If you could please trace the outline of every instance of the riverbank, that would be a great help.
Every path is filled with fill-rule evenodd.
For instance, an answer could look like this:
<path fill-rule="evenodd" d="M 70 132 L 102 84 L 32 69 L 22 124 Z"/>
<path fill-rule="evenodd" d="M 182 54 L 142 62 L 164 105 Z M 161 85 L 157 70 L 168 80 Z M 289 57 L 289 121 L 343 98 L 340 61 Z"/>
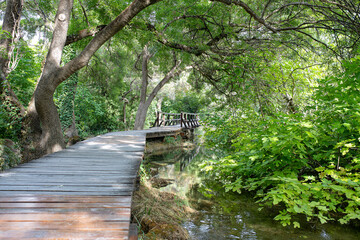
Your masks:
<path fill-rule="evenodd" d="M 150 181 L 146 180 L 141 182 L 141 184 L 138 190 L 134 192 L 132 210 L 133 222 L 137 222 L 139 229 L 139 239 L 154 240 L 159 240 L 163 239 L 172 240 L 185 240 L 190 238 L 188 232 L 182 225 L 183 221 L 196 212 L 189 207 L 185 200 L 172 193 L 162 192 L 152 186 Z"/>
<path fill-rule="evenodd" d="M 154 240 L 159 240 L 163 239 L 170 240 L 185 240 L 190 239 L 188 232 L 182 225 L 184 221 L 196 213 L 196 211 L 190 207 L 187 201 L 182 197 L 173 193 L 161 191 L 159 188 L 164 187 L 172 183 L 171 179 L 158 178 L 156 171 L 151 171 L 154 169 L 146 169 L 141 166 L 140 181 L 139 188 L 134 192 L 132 206 L 132 222 L 137 223 L 138 227 L 139 239 Z M 147 156 L 163 154 L 172 150 L 181 149 L 193 149 L 196 144 L 177 138 L 170 137 L 165 139 L 162 141 L 148 141 L 146 144 L 146 152 Z"/>
<path fill-rule="evenodd" d="M 299 219 L 301 229 L 290 226 L 283 227 L 279 222 L 274 220 L 276 213 L 273 208 L 264 208 L 259 212 L 259 205 L 252 195 L 227 192 L 213 177 L 203 174 L 203 162 L 212 159 L 217 160 L 217 155 L 211 150 L 195 146 L 194 148 L 163 150 L 163 153 L 153 152 L 145 157 L 143 170 L 148 174 L 147 181 L 152 182 L 152 188 L 161 195 L 170 194 L 168 199 L 176 199 L 171 202 L 163 202 L 162 198 L 154 198 L 146 203 L 148 195 L 143 195 L 147 206 L 143 206 L 143 212 L 152 212 L 157 216 L 163 213 L 155 211 L 149 207 L 150 202 L 156 201 L 156 205 L 164 206 L 166 212 L 170 206 L 181 205 L 192 211 L 180 216 L 179 226 L 186 229 L 188 233 L 181 238 L 177 238 L 175 234 L 168 236 L 156 236 L 148 232 L 142 233 L 142 239 L 187 239 L 229 239 L 270 239 L 274 240 L 291 239 L 303 239 L 316 240 L 341 239 L 348 240 L 357 239 L 359 231 L 350 226 L 331 223 L 325 224 L 306 223 L 305 219 Z M 186 209 L 174 210 L 175 214 Z M 157 184 L 152 176 L 159 180 Z M 155 185 L 159 185 L 160 189 L 155 189 Z M 176 203 L 180 200 L 185 204 Z"/>

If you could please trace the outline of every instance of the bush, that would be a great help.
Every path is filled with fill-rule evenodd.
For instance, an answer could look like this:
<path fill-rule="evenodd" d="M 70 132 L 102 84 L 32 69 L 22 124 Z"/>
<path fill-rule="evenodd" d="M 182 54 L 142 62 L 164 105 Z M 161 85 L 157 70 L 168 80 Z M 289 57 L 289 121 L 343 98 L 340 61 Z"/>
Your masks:
<path fill-rule="evenodd" d="M 81 137 L 87 137 L 93 135 L 97 135 L 105 133 L 112 131 L 120 130 L 124 128 L 123 123 L 120 119 L 121 119 L 122 110 L 120 105 L 110 100 L 103 96 L 99 95 L 93 95 L 84 85 L 78 85 L 77 91 L 74 103 L 76 105 L 74 106 L 77 128 Z"/>
<path fill-rule="evenodd" d="M 19 139 L 21 132 L 21 124 L 22 118 L 20 114 L 20 109 L 5 98 L 5 96 L 0 96 L 1 103 L 0 104 L 0 138 L 8 138 L 14 140 L 12 141 L 16 141 Z"/>
<path fill-rule="evenodd" d="M 0 139 L 0 171 L 7 169 L 8 169 L 15 166 L 21 162 L 20 152 L 18 148 L 15 144 L 15 143 L 8 139 Z"/>
<path fill-rule="evenodd" d="M 248 126 L 248 119 L 238 118 L 235 125 L 231 119 L 221 125 L 227 125 L 230 121 L 232 126 L 237 125 L 231 133 L 232 141 L 233 154 L 218 161 L 209 161 L 204 165 L 204 169 L 222 181 L 227 190 L 236 192 L 249 191 L 255 192 L 259 202 L 264 206 L 280 206 L 282 209 L 276 217 L 284 226 L 292 224 L 295 228 L 300 226 L 293 216 L 305 215 L 308 221 L 318 220 L 322 223 L 332 220 L 337 220 L 341 223 L 348 223 L 352 220 L 360 218 L 360 162 L 359 156 L 360 128 L 360 59 L 354 59 L 344 64 L 344 73 L 321 80 L 313 97 L 313 104 L 307 107 L 307 113 L 289 114 L 277 113 L 270 117 L 262 118 L 252 118 L 253 125 Z M 216 136 L 221 136 L 223 128 L 214 130 Z M 212 142 L 217 139 L 213 137 Z"/>

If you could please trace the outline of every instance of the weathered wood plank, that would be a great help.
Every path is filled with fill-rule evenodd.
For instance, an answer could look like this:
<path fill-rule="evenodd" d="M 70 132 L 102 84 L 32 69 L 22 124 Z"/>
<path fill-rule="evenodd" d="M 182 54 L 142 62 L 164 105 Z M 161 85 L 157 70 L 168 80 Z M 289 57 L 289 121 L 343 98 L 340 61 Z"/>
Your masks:
<path fill-rule="evenodd" d="M 90 212 L 84 212 L 65 213 L 32 213 L 24 214 L 20 213 L 4 214 L 0 214 L 0 222 L 23 221 L 45 221 L 43 222 L 52 221 L 80 221 L 84 223 L 86 222 L 101 221 L 129 221 L 130 217 L 130 213 L 113 214 L 115 213 L 103 213 L 105 214 L 98 213 L 94 214 Z"/>
<path fill-rule="evenodd" d="M 132 191 L 109 191 L 105 192 L 91 191 L 82 191 L 84 192 L 78 191 L 0 191 L 0 195 L 7 196 L 21 195 L 25 196 L 44 195 L 65 195 L 63 196 L 72 195 L 95 196 L 128 196 L 132 194 Z"/>
<path fill-rule="evenodd" d="M 61 231 L 57 230 L 22 230 L 24 231 L 16 230 L 6 230 L 4 231 L 0 231 L 0 235 L 2 238 L 27 239 L 35 238 L 46 239 L 94 239 L 98 238 L 107 239 L 127 239 L 127 231 L 99 231 L 95 230 L 91 231 L 91 230 L 84 231 L 62 230 Z"/>
<path fill-rule="evenodd" d="M 55 203 L 39 202 L 35 203 L 27 202 L 5 202 L 7 203 L 0 202 L 0 209 L 11 208 L 64 208 L 74 208 L 78 209 L 81 208 L 128 208 L 129 206 L 129 202 L 104 203 L 94 202 L 96 203 L 72 203 L 74 202 L 68 203 Z"/>
<path fill-rule="evenodd" d="M 82 208 L 1 208 L 0 211 L 0 219 L 5 220 L 9 219 L 7 215 L 20 214 L 25 215 L 23 216 L 30 214 L 62 214 L 73 215 L 77 216 L 81 213 L 86 213 L 87 215 L 94 216 L 94 214 L 109 215 L 120 215 L 129 216 L 130 214 L 130 208 L 103 208 L 99 207 L 101 208 L 90 208 L 86 209 Z"/>
<path fill-rule="evenodd" d="M 86 172 L 78 174 L 67 172 L 52 173 L 50 172 L 39 173 L 33 172 L 23 172 L 22 174 L 21 172 L 21 176 L 46 176 L 50 179 L 54 177 L 60 177 L 65 178 L 73 176 L 77 176 L 77 178 L 80 178 L 88 176 L 89 177 L 93 176 L 97 176 L 102 177 L 100 176 L 107 177 L 115 177 L 113 178 L 120 177 L 130 177 L 136 175 L 136 173 L 132 172 L 122 172 L 118 173 L 104 174 L 101 172 Z M 19 172 L 9 172 L 11 173 L 1 175 L 0 178 L 11 178 L 10 175 L 20 174 Z"/>
<path fill-rule="evenodd" d="M 71 221 L 53 221 L 43 222 L 39 221 L 35 222 L 30 222 L 21 221 L 17 222 L 1 222 L 0 226 L 0 230 L 20 230 L 31 229 L 35 230 L 48 229 L 67 230 L 76 228 L 76 231 L 89 230 L 96 230 L 103 231 L 114 230 L 118 230 L 127 231 L 129 228 L 129 223 L 124 221 L 95 221 L 91 222 Z"/>
<path fill-rule="evenodd" d="M 122 168 L 111 170 L 91 169 L 87 170 L 83 170 L 70 168 L 71 169 L 62 168 L 58 169 L 54 168 L 52 169 L 48 169 L 38 168 L 40 169 L 32 168 L 17 168 L 12 169 L 6 172 L 11 173 L 15 173 L 13 172 L 22 173 L 34 173 L 39 174 L 43 173 L 54 174 L 84 174 L 82 173 L 89 174 L 116 174 L 118 175 L 123 173 L 136 174 L 138 170 L 138 169 L 134 167 L 130 167 L 127 169 L 122 169 Z"/>
<path fill-rule="evenodd" d="M 0 181 L 0 185 L 19 185 L 23 187 L 24 183 L 28 183 L 27 185 L 72 185 L 73 181 L 74 180 L 68 179 L 62 181 L 60 178 L 56 180 L 56 179 L 46 181 L 46 178 L 37 178 L 39 179 L 33 178 L 35 179 L 26 179 L 6 180 L 2 180 Z M 77 184 L 82 185 L 96 185 L 94 186 L 100 185 L 121 184 L 134 184 L 135 178 L 132 177 L 130 178 L 106 179 L 96 179 L 88 181 L 87 182 L 85 178 L 80 181 L 76 182 Z"/>
<path fill-rule="evenodd" d="M 37 183 L 31 182 L 31 186 L 45 186 L 43 187 L 52 186 L 62 186 L 81 187 L 106 187 L 104 188 L 111 187 L 117 188 L 126 187 L 133 187 L 133 182 L 123 183 L 115 183 L 111 184 L 101 183 L 82 183 L 82 184 L 78 182 L 75 183 L 71 182 L 65 182 L 64 184 L 62 181 L 60 185 L 60 183 L 42 182 Z M 4 181 L 0 181 L 0 186 L 6 187 L 17 186 L 29 186 L 29 184 L 25 182 L 10 182 L 4 183 Z"/>
<path fill-rule="evenodd" d="M 63 151 L 51 154 L 31 162 L 0 173 L 0 239 L 121 239 L 128 239 L 132 193 L 134 189 L 139 166 L 143 158 L 145 145 L 146 135 L 162 135 L 172 134 L 182 128 L 176 127 L 160 129 L 156 128 L 151 130 L 122 132 L 112 133 L 96 137 L 76 144 Z"/>
<path fill-rule="evenodd" d="M 11 198 L 1 195 L 0 196 L 0 202 L 4 203 L 8 202 L 12 203 L 16 202 L 25 203 L 77 203 L 123 203 L 123 202 L 127 203 L 131 203 L 131 201 L 132 197 L 130 196 L 113 197 L 95 196 L 78 196 L 74 195 L 70 196 L 62 196 L 44 195 L 30 196 L 32 197 L 26 196 L 22 196 L 20 195 L 11 197 Z"/>
<path fill-rule="evenodd" d="M 103 162 L 99 163 L 89 162 L 61 162 L 53 163 L 47 162 L 39 163 L 35 163 L 20 165 L 14 169 L 24 168 L 28 168 L 45 169 L 49 167 L 56 168 L 62 168 L 66 167 L 77 168 L 86 170 L 90 169 L 109 170 L 115 170 L 119 168 L 127 169 L 128 168 L 133 168 L 132 164 L 137 164 L 137 162 L 135 161 L 124 161 L 120 162 Z M 139 159 L 139 163 L 141 162 Z"/>
<path fill-rule="evenodd" d="M 133 187 L 133 184 L 125 184 L 121 185 L 119 184 L 116 186 L 110 186 L 112 185 L 104 186 L 85 186 L 63 185 L 25 185 L 21 186 L 13 185 L 0 185 L 0 192 L 3 191 L 41 191 L 72 192 L 76 191 L 77 192 L 89 192 L 96 191 L 100 193 L 105 192 L 132 191 Z"/>

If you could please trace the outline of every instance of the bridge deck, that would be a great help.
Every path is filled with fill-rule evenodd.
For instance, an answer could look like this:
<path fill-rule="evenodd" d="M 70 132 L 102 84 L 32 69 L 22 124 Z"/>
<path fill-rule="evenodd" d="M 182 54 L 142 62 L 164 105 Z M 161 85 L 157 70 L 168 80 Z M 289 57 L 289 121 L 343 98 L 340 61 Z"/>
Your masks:
<path fill-rule="evenodd" d="M 155 128 L 148 130 L 120 132 L 111 133 L 96 137 L 76 144 L 60 152 L 54 153 L 41 158 L 0 173 L 0 239 L 128 239 L 130 220 L 132 192 L 135 186 L 135 181 L 145 148 L 146 135 L 157 135 L 173 133 L 182 130 L 177 126 L 171 127 Z"/>

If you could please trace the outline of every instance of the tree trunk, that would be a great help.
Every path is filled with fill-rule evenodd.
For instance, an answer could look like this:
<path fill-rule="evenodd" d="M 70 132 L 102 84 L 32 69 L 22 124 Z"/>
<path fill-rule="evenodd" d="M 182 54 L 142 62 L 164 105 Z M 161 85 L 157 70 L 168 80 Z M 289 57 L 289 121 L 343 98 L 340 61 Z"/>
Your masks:
<path fill-rule="evenodd" d="M 8 0 L 7 3 L 2 28 L 3 31 L 0 35 L 0 95 L 11 102 L 11 103 L 19 108 L 21 116 L 24 116 L 25 112 L 25 108 L 24 107 L 15 94 L 6 78 L 11 71 L 15 68 L 10 66 L 11 64 L 10 60 L 12 57 L 15 46 L 15 42 L 19 39 L 19 27 L 23 4 L 23 0 Z M 17 66 L 14 62 L 12 66 Z M 1 94 L 6 93 L 3 95 Z"/>
<path fill-rule="evenodd" d="M 53 99 L 54 92 L 58 85 L 70 77 L 74 73 L 85 66 L 93 55 L 104 43 L 121 30 L 140 12 L 147 7 L 162 0 L 135 0 L 125 9 L 111 22 L 93 38 L 80 54 L 62 67 L 60 65 L 62 53 L 66 40 L 73 0 L 60 0 L 58 10 L 56 16 L 53 36 L 42 74 L 39 81 L 34 94 L 34 99 L 36 111 L 32 111 L 32 114 L 37 113 L 41 123 L 41 139 L 39 143 L 40 148 L 37 152 L 50 153 L 63 149 L 65 146 L 59 116 L 55 105 Z M 28 133 L 33 133 L 31 129 Z"/>
<path fill-rule="evenodd" d="M 77 136 L 79 135 L 76 127 L 75 114 L 75 112 L 74 111 L 72 112 L 71 125 L 67 127 L 64 131 L 64 134 L 69 140 L 75 137 L 79 137 Z"/>
<path fill-rule="evenodd" d="M 39 84 L 35 92 L 35 103 L 36 109 L 41 121 L 42 133 L 40 143 L 40 148 L 47 154 L 61 150 L 65 148 L 65 144 L 61 127 L 60 119 L 55 105 L 53 100 L 54 88 L 44 88 L 44 83 L 41 83 L 41 80 L 44 82 L 48 82 L 50 79 L 45 77 L 40 80 Z"/>
<path fill-rule="evenodd" d="M 149 54 L 148 49 L 147 45 L 146 45 L 143 50 L 142 67 L 142 81 L 140 95 L 140 101 L 138 109 L 136 115 L 135 119 L 134 130 L 142 130 L 144 127 L 146 117 L 147 109 L 145 106 L 148 82 L 148 64 L 149 60 L 151 57 L 150 52 Z"/>
<path fill-rule="evenodd" d="M 161 97 L 159 98 L 158 99 L 156 106 L 156 110 L 159 112 L 163 111 L 161 110 L 162 108 L 163 97 Z"/>
<path fill-rule="evenodd" d="M 129 102 L 128 99 L 124 98 L 123 99 L 123 121 L 125 129 L 126 130 L 127 130 L 127 126 L 125 125 L 127 125 L 126 116 L 126 106 Z"/>
<path fill-rule="evenodd" d="M 74 0 L 60 0 L 58 9 L 55 20 L 55 24 L 53 36 L 45 63 L 43 71 L 35 91 L 34 97 L 36 110 L 39 116 L 41 123 L 42 133 L 40 143 L 41 150 L 45 153 L 50 153 L 61 150 L 65 148 L 65 144 L 62 132 L 60 120 L 53 98 L 54 93 L 57 87 L 61 82 L 60 78 L 64 78 L 67 79 L 61 71 L 60 65 L 64 46 L 65 45 L 73 1 Z"/>
<path fill-rule="evenodd" d="M 4 92 L 5 85 L 7 75 L 10 73 L 11 69 L 9 66 L 11 56 L 13 52 L 14 48 L 14 42 L 19 38 L 19 34 L 18 34 L 21 15 L 23 4 L 23 0 L 7 0 L 7 3 L 2 28 L 2 32 L 0 36 L 0 68 L 1 72 L 0 81 L 0 95 Z"/>
<path fill-rule="evenodd" d="M 165 76 L 157 85 L 146 99 L 146 90 L 148 83 L 147 81 L 148 77 L 148 58 L 145 62 L 143 57 L 142 74 L 142 82 L 140 102 L 137 112 L 136 117 L 135 123 L 134 130 L 142 130 L 144 127 L 147 114 L 149 106 L 151 105 L 151 103 L 163 86 L 167 83 L 174 77 L 178 75 L 182 72 L 182 69 L 178 69 L 181 63 L 181 62 L 176 60 L 175 53 L 174 54 L 174 65 L 172 68 Z"/>

